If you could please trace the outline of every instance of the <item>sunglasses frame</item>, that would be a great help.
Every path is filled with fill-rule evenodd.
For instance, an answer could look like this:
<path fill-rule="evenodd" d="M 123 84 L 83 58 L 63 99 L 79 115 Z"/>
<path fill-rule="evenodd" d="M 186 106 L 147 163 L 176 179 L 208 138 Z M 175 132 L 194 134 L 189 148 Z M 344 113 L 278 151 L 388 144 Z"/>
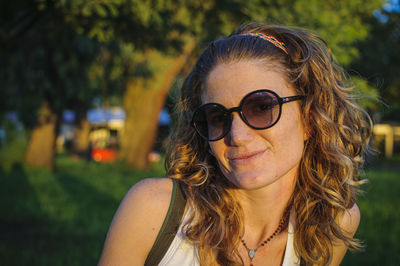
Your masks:
<path fill-rule="evenodd" d="M 195 130 L 199 136 L 208 141 L 217 141 L 223 138 L 230 132 L 232 125 L 233 116 L 232 115 L 233 112 L 237 112 L 241 118 L 243 122 L 251 128 L 258 130 L 261 130 L 269 128 L 275 125 L 280 119 L 282 111 L 282 105 L 289 102 L 305 99 L 305 95 L 298 95 L 285 97 L 281 97 L 275 92 L 270 90 L 264 89 L 260 90 L 256 90 L 249 93 L 244 96 L 240 102 L 239 106 L 227 109 L 226 107 L 221 104 L 217 103 L 209 103 L 201 105 L 197 107 L 192 116 L 191 125 Z M 247 120 L 242 111 L 242 107 L 244 102 L 249 96 L 259 92 L 264 92 L 269 93 L 275 96 L 278 101 L 279 107 L 279 111 L 278 116 L 275 122 L 265 127 L 256 127 L 250 124 Z M 211 106 L 209 105 L 215 106 L 221 109 L 224 114 L 228 115 L 229 119 L 229 129 L 225 132 L 219 137 L 214 139 L 210 139 L 202 134 L 198 129 L 194 120 L 194 118 L 199 111 L 206 106 Z"/>

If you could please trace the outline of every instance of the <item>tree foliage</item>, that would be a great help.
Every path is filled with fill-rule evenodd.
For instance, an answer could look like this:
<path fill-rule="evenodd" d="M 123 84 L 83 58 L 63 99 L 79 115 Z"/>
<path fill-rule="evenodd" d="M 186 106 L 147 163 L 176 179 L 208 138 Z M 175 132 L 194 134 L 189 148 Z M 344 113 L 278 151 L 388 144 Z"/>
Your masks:
<path fill-rule="evenodd" d="M 385 104 L 381 106 L 382 119 L 400 121 L 400 75 L 400 9 L 399 2 L 392 10 L 387 10 L 383 9 L 375 13 L 375 17 L 370 18 L 369 22 L 372 29 L 370 35 L 364 40 L 357 43 L 357 47 L 362 55 L 358 59 L 354 61 L 351 67 L 365 77 L 371 85 L 378 88 L 381 99 Z"/>
<path fill-rule="evenodd" d="M 44 101 L 48 103 L 52 111 L 59 115 L 62 109 L 88 109 L 95 94 L 106 100 L 116 96 L 122 97 L 127 114 L 126 129 L 121 153 L 131 166 L 144 167 L 155 135 L 158 114 L 176 75 L 188 66 L 208 41 L 228 34 L 242 23 L 250 21 L 262 21 L 309 28 L 321 35 L 329 43 L 339 62 L 346 65 L 360 57 L 360 50 L 353 45 L 368 37 L 370 26 L 367 22 L 371 19 L 373 10 L 380 8 L 382 0 L 355 1 L 339 0 L 255 0 L 251 1 L 229 0 L 204 0 L 200 1 L 184 0 L 99 0 L 95 1 L 77 0 L 39 0 L 29 1 L 18 0 L 1 2 L 0 35 L 0 79 L 2 84 L 0 113 L 13 108 L 25 114 L 27 124 L 34 122 Z M 144 135 L 132 130 L 132 123 L 142 124 Z M 154 108 L 150 111 L 143 107 L 153 101 Z M 133 148 L 133 143 L 144 143 L 141 148 Z M 144 162 L 135 166 L 136 161 Z"/>

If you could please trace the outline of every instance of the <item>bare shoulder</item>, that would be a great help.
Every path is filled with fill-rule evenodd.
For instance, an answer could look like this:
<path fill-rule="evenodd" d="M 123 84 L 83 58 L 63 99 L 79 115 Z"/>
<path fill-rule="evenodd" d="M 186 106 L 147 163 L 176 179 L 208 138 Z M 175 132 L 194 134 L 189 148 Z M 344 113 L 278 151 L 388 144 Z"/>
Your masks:
<path fill-rule="evenodd" d="M 339 224 L 346 235 L 353 237 L 359 225 L 361 216 L 360 211 L 356 203 L 352 207 L 346 210 L 343 215 L 340 219 Z"/>
<path fill-rule="evenodd" d="M 137 204 L 139 201 L 146 205 L 150 204 L 153 205 L 159 205 L 157 204 L 165 205 L 165 200 L 171 198 L 172 188 L 172 183 L 171 179 L 165 178 L 148 178 L 144 179 L 132 186 L 123 199 L 123 203 L 128 202 L 126 203 Z M 136 207 L 143 207 L 143 205 L 139 204 L 141 205 Z M 169 206 L 169 200 L 166 205 Z"/>
<path fill-rule="evenodd" d="M 150 178 L 143 180 L 132 186 L 123 199 L 114 217 L 107 236 L 99 265 L 143 265 L 148 254 L 154 242 L 166 216 L 171 199 L 172 190 L 173 188 L 171 179 L 165 178 Z"/>
<path fill-rule="evenodd" d="M 345 211 L 342 216 L 338 218 L 338 222 L 342 230 L 344 235 L 348 237 L 353 237 L 356 232 L 360 222 L 360 211 L 356 203 L 353 206 Z M 347 251 L 348 247 L 342 241 L 338 241 L 333 244 L 333 250 L 332 259 L 329 265 L 339 265 L 343 259 Z"/>

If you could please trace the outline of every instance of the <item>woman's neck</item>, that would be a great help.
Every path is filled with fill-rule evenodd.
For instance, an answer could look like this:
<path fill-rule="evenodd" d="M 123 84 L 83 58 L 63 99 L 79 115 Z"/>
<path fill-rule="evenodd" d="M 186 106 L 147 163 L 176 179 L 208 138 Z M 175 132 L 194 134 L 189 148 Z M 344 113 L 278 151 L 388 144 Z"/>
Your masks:
<path fill-rule="evenodd" d="M 281 178 L 272 184 L 257 190 L 241 190 L 239 189 L 234 192 L 243 210 L 244 216 L 244 222 L 246 235 L 251 231 L 253 235 L 252 238 L 259 238 L 261 239 L 267 235 L 273 233 L 276 229 L 292 196 L 295 185 L 295 176 L 289 175 Z"/>

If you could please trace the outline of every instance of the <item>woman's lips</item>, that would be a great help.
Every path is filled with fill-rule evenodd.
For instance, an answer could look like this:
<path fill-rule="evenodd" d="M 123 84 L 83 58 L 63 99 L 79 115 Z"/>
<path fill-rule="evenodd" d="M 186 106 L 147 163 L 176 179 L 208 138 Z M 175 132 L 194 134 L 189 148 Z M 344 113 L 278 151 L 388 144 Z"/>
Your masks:
<path fill-rule="evenodd" d="M 259 158 L 265 152 L 263 149 L 262 151 L 258 151 L 253 153 L 248 153 L 238 154 L 228 157 L 230 161 L 236 164 L 241 164 L 248 163 L 255 159 Z"/>

